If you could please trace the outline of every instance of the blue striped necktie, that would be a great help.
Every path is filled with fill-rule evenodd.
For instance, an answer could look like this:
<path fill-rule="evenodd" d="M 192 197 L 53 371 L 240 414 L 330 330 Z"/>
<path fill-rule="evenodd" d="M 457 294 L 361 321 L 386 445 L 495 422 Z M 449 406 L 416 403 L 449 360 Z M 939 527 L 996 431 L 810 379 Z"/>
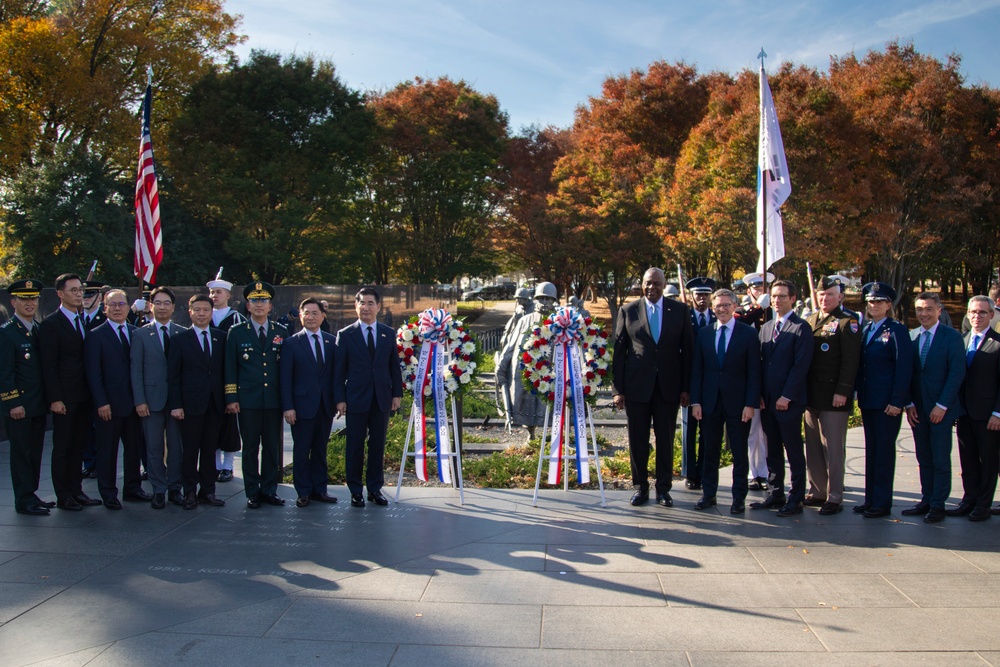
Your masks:
<path fill-rule="evenodd" d="M 924 330 L 922 334 L 923 338 L 920 349 L 920 360 L 921 366 L 923 369 L 927 358 L 931 341 L 931 332 L 928 330 Z"/>

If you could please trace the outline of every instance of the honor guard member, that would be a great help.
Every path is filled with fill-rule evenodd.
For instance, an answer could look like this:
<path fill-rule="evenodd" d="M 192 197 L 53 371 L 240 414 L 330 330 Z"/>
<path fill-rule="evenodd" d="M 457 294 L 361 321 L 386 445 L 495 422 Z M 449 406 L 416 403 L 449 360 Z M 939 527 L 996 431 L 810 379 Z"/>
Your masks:
<path fill-rule="evenodd" d="M 839 275 L 832 275 L 822 278 L 817 296 L 817 310 L 806 319 L 813 332 L 813 355 L 807 379 L 807 405 L 805 415 L 805 439 L 807 472 L 809 488 L 803 505 L 820 507 L 819 513 L 825 516 L 841 512 L 843 498 L 848 416 L 853 412 L 853 397 L 861 350 L 861 333 L 858 319 L 841 308 L 847 278 Z"/>
<path fill-rule="evenodd" d="M 259 281 L 246 286 L 243 293 L 252 319 L 230 327 L 226 343 L 225 374 L 226 412 L 238 416 L 240 433 L 243 441 L 242 470 L 248 508 L 258 509 L 262 501 L 272 505 L 284 505 L 285 501 L 276 494 L 280 479 L 281 463 L 282 415 L 279 376 L 279 363 L 283 341 L 287 336 L 287 329 L 267 319 L 275 292 L 272 285 Z"/>
<path fill-rule="evenodd" d="M 743 281 L 747 288 L 747 292 L 743 302 L 744 310 L 742 314 L 737 316 L 737 320 L 753 326 L 759 331 L 763 324 L 771 318 L 770 298 L 764 287 L 764 273 L 752 273 L 744 276 Z M 758 491 L 768 489 L 766 456 L 767 440 L 762 428 L 760 411 L 756 411 L 751 422 L 748 440 L 748 451 L 750 470 L 749 489 Z M 768 285 L 775 280 L 774 274 L 768 272 L 766 276 Z"/>
<path fill-rule="evenodd" d="M 86 330 L 88 331 L 92 330 L 106 321 L 107 317 L 103 307 L 103 295 L 108 285 L 104 282 L 93 280 L 89 280 L 83 283 L 84 290 L 83 313 L 83 323 Z"/>
<path fill-rule="evenodd" d="M 221 267 L 216 278 L 206 283 L 213 306 L 211 326 L 225 333 L 234 325 L 245 321 L 245 318 L 229 306 L 233 284 L 221 278 Z M 235 454 L 241 450 L 241 444 L 240 435 L 236 415 L 226 414 L 220 434 L 220 441 L 216 454 L 217 482 L 228 482 L 232 480 Z"/>
<path fill-rule="evenodd" d="M 689 419 L 689 408 L 683 408 L 682 414 L 684 441 L 682 452 L 682 474 L 686 479 L 686 487 L 690 489 L 702 489 L 703 450 L 704 444 L 699 420 Z M 688 281 L 685 286 L 692 298 L 691 311 L 692 328 L 696 339 L 701 328 L 713 326 L 717 318 L 711 308 L 711 296 L 716 286 L 715 280 L 704 277 L 697 277 Z"/>
<path fill-rule="evenodd" d="M 127 322 L 138 328 L 145 326 L 154 321 L 151 302 L 151 296 L 154 286 L 147 282 L 143 281 L 143 288 L 140 297 L 133 302 L 127 315 Z"/>
<path fill-rule="evenodd" d="M 45 400 L 37 326 L 34 321 L 42 284 L 35 280 L 23 280 L 12 284 L 8 288 L 14 313 L 10 320 L 0 326 L 0 399 L 6 431 L 10 442 L 10 466 L 16 512 L 29 515 L 47 515 L 55 503 L 43 501 L 36 495 L 39 485 L 45 427 L 48 410 Z"/>

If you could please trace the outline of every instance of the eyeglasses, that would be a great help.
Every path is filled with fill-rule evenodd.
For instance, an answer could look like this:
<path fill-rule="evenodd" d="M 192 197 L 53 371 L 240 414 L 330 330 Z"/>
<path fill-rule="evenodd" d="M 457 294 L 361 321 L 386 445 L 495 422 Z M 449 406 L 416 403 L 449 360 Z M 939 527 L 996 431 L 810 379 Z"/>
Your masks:
<path fill-rule="evenodd" d="M 85 290 L 81 287 L 77 287 L 73 288 L 65 288 L 59 291 L 67 292 L 73 294 L 82 294 Z"/>
<path fill-rule="evenodd" d="M 732 308 L 736 305 L 731 302 L 726 303 L 717 303 L 713 304 L 713 309 L 728 309 Z"/>
<path fill-rule="evenodd" d="M 775 299 L 790 298 L 790 294 L 789 293 L 785 293 L 777 294 L 772 293 L 771 296 L 772 299 Z"/>
<path fill-rule="evenodd" d="M 991 317 L 993 312 L 987 310 L 969 310 L 968 313 L 969 316 L 978 315 L 978 316 Z"/>
<path fill-rule="evenodd" d="M 122 301 L 109 301 L 104 304 L 108 307 L 116 307 L 120 308 L 127 307 L 129 303 Z"/>

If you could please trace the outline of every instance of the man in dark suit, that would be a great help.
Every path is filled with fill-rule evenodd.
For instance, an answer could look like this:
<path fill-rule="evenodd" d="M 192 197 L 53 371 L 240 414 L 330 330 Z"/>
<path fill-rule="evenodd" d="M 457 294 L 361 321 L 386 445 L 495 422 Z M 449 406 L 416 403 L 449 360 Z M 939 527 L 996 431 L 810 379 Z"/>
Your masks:
<path fill-rule="evenodd" d="M 842 309 L 843 291 L 848 279 L 838 275 L 823 277 L 817 294 L 818 309 L 806 319 L 813 333 L 814 349 L 807 381 L 808 406 L 805 413 L 805 437 L 807 472 L 810 490 L 803 504 L 820 507 L 819 514 L 830 515 L 841 512 L 843 499 L 848 419 L 853 410 L 853 395 L 861 354 L 861 335 L 859 319 Z"/>
<path fill-rule="evenodd" d="M 346 443 L 345 462 L 347 482 L 351 495 L 351 506 L 364 507 L 365 501 L 362 495 L 362 480 L 365 440 L 368 440 L 367 466 L 364 472 L 364 482 L 368 492 L 368 499 L 378 505 L 387 505 L 388 501 L 381 492 L 384 481 L 383 465 L 385 442 L 390 412 L 398 410 L 402 396 L 402 374 L 396 349 L 395 332 L 387 326 L 375 321 L 380 308 L 380 296 L 374 288 L 361 288 L 355 298 L 358 321 L 340 330 L 336 337 L 334 397 L 338 414 L 346 414 Z"/>
<path fill-rule="evenodd" d="M 961 335 L 955 330 L 939 323 L 941 304 L 939 296 L 935 293 L 923 292 L 915 300 L 915 313 L 921 326 L 911 332 L 913 374 L 911 380 L 911 405 L 906 408 L 907 419 L 913 433 L 921 483 L 921 502 L 901 512 L 904 516 L 923 516 L 926 523 L 937 523 L 945 518 L 945 503 L 951 491 L 951 464 L 952 426 L 957 418 L 965 414 L 958 396 L 966 369 L 964 348 Z"/>
<path fill-rule="evenodd" d="M 92 426 L 91 396 L 84 366 L 84 341 L 86 334 L 79 311 L 83 301 L 84 288 L 79 277 L 73 274 L 63 274 L 56 278 L 55 287 L 60 300 L 60 307 L 44 319 L 39 328 L 39 334 L 46 399 L 53 416 L 52 480 L 59 508 L 78 512 L 85 506 L 101 505 L 100 500 L 90 498 L 82 491 L 82 459 L 88 431 Z"/>
<path fill-rule="evenodd" d="M 85 332 L 90 332 L 108 320 L 103 303 L 104 293 L 111 288 L 105 282 L 89 279 L 83 283 L 83 307 L 80 314 Z M 96 433 L 96 424 L 92 424 L 85 436 L 84 452 L 82 457 L 83 473 L 84 478 L 97 478 L 96 466 L 97 458 Z"/>
<path fill-rule="evenodd" d="M 762 358 L 762 379 L 761 420 L 767 439 L 767 458 L 770 493 L 764 501 L 751 503 L 751 509 L 778 509 L 778 516 L 786 517 L 801 513 L 805 491 L 806 475 L 802 431 L 802 420 L 807 401 L 806 380 L 813 354 L 813 336 L 810 327 L 792 310 L 797 293 L 795 285 L 788 280 L 777 280 L 771 285 L 770 300 L 775 309 L 775 317 L 762 326 L 759 335 Z M 786 454 L 791 478 L 791 486 L 787 499 L 784 490 L 785 458 Z"/>
<path fill-rule="evenodd" d="M 134 409 L 131 375 L 131 339 L 136 328 L 126 322 L 129 305 L 124 291 L 115 289 L 105 294 L 105 306 L 109 320 L 89 333 L 85 346 L 85 368 L 97 414 L 96 425 L 98 487 L 106 509 L 119 510 L 123 507 L 118 497 L 117 472 L 119 440 L 123 446 L 123 500 L 149 501 L 152 497 L 141 488 L 140 448 L 144 446 L 139 418 Z"/>
<path fill-rule="evenodd" d="M 671 299 L 664 299 L 665 276 L 660 268 L 649 268 L 643 276 L 643 297 L 622 307 L 617 317 L 614 348 L 612 393 L 615 408 L 626 410 L 632 479 L 636 490 L 629 502 L 637 507 L 649 501 L 649 487 L 647 466 L 650 453 L 650 423 L 652 419 L 656 445 L 656 501 L 663 507 L 672 507 L 673 444 L 679 406 L 688 406 L 694 342 L 692 325 L 687 306 Z"/>
<path fill-rule="evenodd" d="M 242 470 L 248 509 L 259 509 L 261 501 L 274 506 L 284 505 L 286 501 L 276 494 L 280 480 L 282 424 L 279 381 L 279 366 L 283 342 L 287 337 L 287 329 L 268 319 L 275 293 L 273 286 L 265 282 L 257 281 L 246 286 L 243 293 L 252 318 L 230 328 L 227 336 L 225 365 L 227 413 L 237 414 L 243 447 Z"/>
<path fill-rule="evenodd" d="M 968 302 L 967 317 L 971 327 L 964 339 L 967 369 L 959 395 L 966 414 L 958 418 L 957 431 L 962 474 L 963 499 L 957 508 L 946 510 L 946 515 L 953 516 L 967 515 L 971 521 L 984 521 L 991 518 L 991 507 L 997 484 L 1000 450 L 1000 334 L 991 328 L 991 318 L 995 310 L 993 300 L 985 296 L 975 296 Z"/>
<path fill-rule="evenodd" d="M 190 297 L 188 308 L 192 326 L 172 336 L 168 356 L 168 392 L 167 407 L 172 418 L 179 421 L 182 446 L 183 509 L 194 510 L 198 503 L 221 507 L 225 502 L 215 496 L 217 474 L 215 455 L 225 411 L 224 361 L 225 357 L 225 334 L 209 326 L 212 320 L 212 301 L 208 296 L 200 294 Z"/>
<path fill-rule="evenodd" d="M 43 285 L 35 280 L 23 280 L 11 284 L 8 288 L 14 315 L 0 327 L 0 398 L 6 431 L 10 444 L 10 467 L 16 512 L 28 515 L 48 515 L 55 503 L 43 501 L 37 496 L 39 482 L 47 412 L 44 390 L 38 331 L 34 318 Z"/>
<path fill-rule="evenodd" d="M 172 338 L 183 331 L 183 327 L 171 321 L 175 306 L 175 295 L 168 287 L 158 287 L 149 294 L 154 322 L 135 330 L 131 343 L 131 366 L 133 395 L 137 414 L 140 418 L 147 452 L 148 476 L 153 488 L 152 509 L 164 509 L 167 498 L 176 505 L 182 505 L 182 444 L 179 421 L 170 418 L 167 408 L 168 388 L 168 375 L 167 358 Z"/>
<path fill-rule="evenodd" d="M 691 386 L 691 415 L 699 421 L 703 436 L 704 473 L 702 479 L 703 495 L 694 508 L 701 510 L 715 505 L 719 479 L 718 473 L 724 430 L 733 456 L 732 514 L 744 513 L 748 484 L 749 459 L 747 441 L 750 423 L 760 402 L 760 344 L 756 330 L 752 326 L 735 321 L 734 315 L 738 297 L 730 290 L 721 288 L 712 295 L 712 307 L 717 319 L 716 323 L 702 328 L 696 337 Z"/>
<path fill-rule="evenodd" d="M 333 369 L 335 365 L 335 337 L 321 330 L 320 325 L 326 316 L 318 299 L 308 298 L 301 302 L 298 312 L 303 328 L 285 341 L 280 366 L 280 380 L 282 407 L 285 420 L 291 427 L 293 442 L 293 480 L 297 495 L 296 507 L 307 507 L 312 500 L 329 503 L 337 502 L 336 498 L 328 494 L 327 448 L 335 409 L 333 398 Z"/>
<path fill-rule="evenodd" d="M 704 469 L 704 436 L 701 430 L 701 423 L 696 419 L 689 419 L 690 408 L 683 408 L 682 413 L 683 439 L 681 473 L 685 478 L 685 486 L 689 489 L 697 490 L 702 488 L 702 477 Z M 713 327 L 717 318 L 711 307 L 711 298 L 716 286 L 715 280 L 704 277 L 697 277 L 688 281 L 685 287 L 691 299 L 691 318 L 694 338 L 696 339 L 701 328 Z"/>

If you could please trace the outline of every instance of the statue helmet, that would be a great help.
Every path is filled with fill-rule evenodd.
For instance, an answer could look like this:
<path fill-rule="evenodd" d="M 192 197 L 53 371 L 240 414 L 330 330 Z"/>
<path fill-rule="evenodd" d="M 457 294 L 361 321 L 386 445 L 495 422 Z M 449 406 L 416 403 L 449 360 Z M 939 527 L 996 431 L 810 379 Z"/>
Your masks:
<path fill-rule="evenodd" d="M 534 296 L 535 298 L 542 297 L 547 297 L 558 300 L 558 289 L 552 282 L 542 282 L 536 285 Z"/>
<path fill-rule="evenodd" d="M 523 287 L 519 288 L 516 294 L 516 299 L 521 300 L 531 300 L 533 297 L 532 292 L 529 288 Z"/>

